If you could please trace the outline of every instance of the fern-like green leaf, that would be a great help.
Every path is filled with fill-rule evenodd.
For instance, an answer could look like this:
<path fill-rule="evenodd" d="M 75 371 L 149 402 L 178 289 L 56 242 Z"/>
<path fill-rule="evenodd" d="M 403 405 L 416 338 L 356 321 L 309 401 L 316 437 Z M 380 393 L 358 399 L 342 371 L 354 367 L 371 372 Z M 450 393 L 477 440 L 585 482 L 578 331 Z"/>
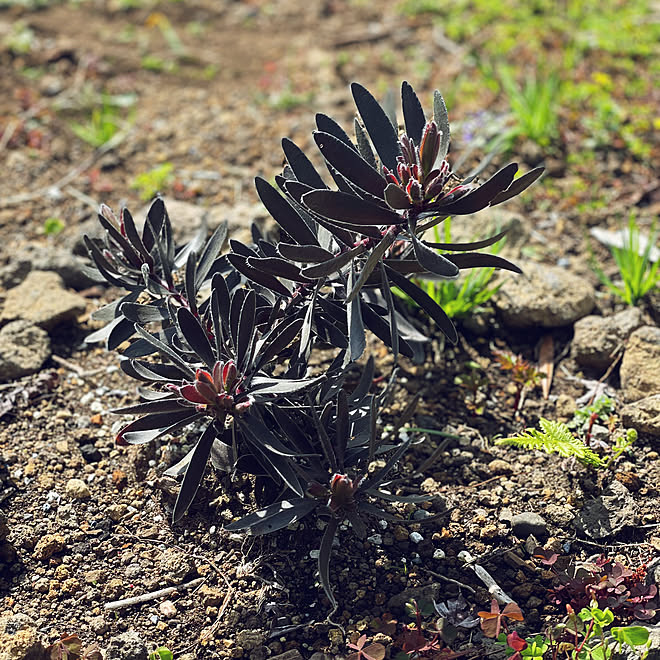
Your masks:
<path fill-rule="evenodd" d="M 598 468 L 604 466 L 604 461 L 579 439 L 574 436 L 566 424 L 541 418 L 538 423 L 542 430 L 529 428 L 519 435 L 494 441 L 496 445 L 511 445 L 524 448 L 541 450 L 547 453 L 556 453 L 566 457 L 573 456 L 585 465 Z"/>

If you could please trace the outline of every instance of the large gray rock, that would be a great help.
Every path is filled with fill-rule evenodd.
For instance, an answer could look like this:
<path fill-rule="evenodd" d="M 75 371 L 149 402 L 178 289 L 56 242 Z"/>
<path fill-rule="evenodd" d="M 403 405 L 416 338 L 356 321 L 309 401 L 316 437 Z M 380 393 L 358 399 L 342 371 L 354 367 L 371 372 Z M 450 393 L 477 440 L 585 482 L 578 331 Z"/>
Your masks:
<path fill-rule="evenodd" d="M 144 660 L 148 655 L 147 647 L 145 642 L 136 632 L 128 631 L 110 639 L 105 656 L 106 660 Z"/>
<path fill-rule="evenodd" d="M 625 405 L 621 411 L 621 415 L 624 426 L 636 429 L 637 431 L 646 433 L 660 438 L 660 393 L 658 393 Z"/>
<path fill-rule="evenodd" d="M 586 503 L 573 522 L 574 526 L 581 534 L 593 539 L 602 539 L 613 536 L 627 526 L 633 526 L 638 523 L 639 515 L 637 505 L 627 488 L 620 482 L 615 480 L 603 491 L 602 495 Z"/>
<path fill-rule="evenodd" d="M 0 382 L 6 382 L 35 373 L 39 370 L 51 354 L 50 341 L 48 334 L 44 330 L 25 320 L 18 320 L 9 323 L 0 329 Z"/>
<path fill-rule="evenodd" d="M 25 252 L 21 255 L 21 259 L 31 261 L 31 270 L 48 271 L 56 272 L 62 279 L 67 287 L 78 290 L 91 286 L 96 282 L 86 274 L 85 267 L 89 261 L 73 254 L 70 250 L 50 245 L 34 245 L 28 247 Z M 100 275 L 96 281 L 101 280 Z"/>
<path fill-rule="evenodd" d="M 566 326 L 589 314 L 595 305 L 595 293 L 593 287 L 585 280 L 559 267 L 529 261 L 517 263 L 523 270 L 523 275 L 497 275 L 506 279 L 493 301 L 504 323 L 509 326 L 519 328 L 539 326 L 549 328 Z"/>
<path fill-rule="evenodd" d="M 660 392 L 660 328 L 652 326 L 643 326 L 632 332 L 621 363 L 620 372 L 621 384 L 623 391 L 624 402 L 633 402 Z"/>
<path fill-rule="evenodd" d="M 572 355 L 577 363 L 585 367 L 605 370 L 614 360 L 613 354 L 620 345 L 629 338 L 633 331 L 640 327 L 643 323 L 641 311 L 635 307 L 631 307 L 610 317 L 605 317 L 590 315 L 578 320 L 574 327 L 574 338 L 572 344 Z"/>
<path fill-rule="evenodd" d="M 27 320 L 47 330 L 51 329 L 61 323 L 74 320 L 86 310 L 86 300 L 79 295 L 64 289 L 61 277 L 54 272 L 38 271 L 32 271 L 19 286 L 9 290 L 6 297 L 0 321 L 11 321 L 17 319 Z"/>

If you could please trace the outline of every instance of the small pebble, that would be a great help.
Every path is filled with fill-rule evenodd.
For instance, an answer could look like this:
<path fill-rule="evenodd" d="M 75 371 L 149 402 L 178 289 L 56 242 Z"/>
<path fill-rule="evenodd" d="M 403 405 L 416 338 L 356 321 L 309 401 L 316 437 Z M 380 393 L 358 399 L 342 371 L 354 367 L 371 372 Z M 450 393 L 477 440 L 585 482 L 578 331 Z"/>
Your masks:
<path fill-rule="evenodd" d="M 444 559 L 446 556 L 446 554 L 442 549 L 438 548 L 436 550 L 435 548 L 433 555 L 433 559 L 440 560 Z"/>
<path fill-rule="evenodd" d="M 409 537 L 410 541 L 416 544 L 417 544 L 424 540 L 424 537 L 418 532 L 410 532 Z"/>
<path fill-rule="evenodd" d="M 65 491 L 67 495 L 76 499 L 86 499 L 92 496 L 86 483 L 80 479 L 73 478 L 68 481 L 65 488 Z"/>

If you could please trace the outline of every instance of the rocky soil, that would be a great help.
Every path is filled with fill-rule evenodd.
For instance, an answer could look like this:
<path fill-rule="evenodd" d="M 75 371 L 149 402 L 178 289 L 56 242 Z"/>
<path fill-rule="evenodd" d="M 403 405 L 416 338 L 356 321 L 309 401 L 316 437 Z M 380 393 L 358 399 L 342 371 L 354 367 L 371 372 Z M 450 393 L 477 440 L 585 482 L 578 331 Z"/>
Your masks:
<path fill-rule="evenodd" d="M 405 17 L 391 3 L 199 0 L 185 3 L 53 3 L 38 11 L 0 4 L 0 157 L 2 165 L 0 216 L 0 658 L 38 658 L 62 635 L 78 635 L 85 645 L 98 644 L 106 659 L 145 660 L 156 647 L 169 647 L 177 660 L 224 657 L 283 660 L 344 657 L 362 632 L 389 647 L 393 636 L 378 630 L 388 614 L 407 622 L 404 606 L 409 599 L 446 601 L 461 592 L 472 612 L 489 608 L 491 594 L 460 553 L 467 550 L 522 608 L 529 632 L 539 631 L 557 611 L 547 597 L 548 578 L 530 557 L 537 543 L 577 560 L 602 554 L 635 567 L 649 565 L 649 580 L 659 581 L 660 531 L 660 291 L 651 292 L 638 307 L 629 308 L 601 286 L 588 263 L 590 245 L 608 273 L 616 270 L 605 247 L 585 239 L 590 225 L 616 229 L 616 217 L 635 209 L 645 232 L 660 209 L 656 176 L 659 159 L 657 139 L 648 158 L 636 160 L 622 148 L 599 154 L 589 175 L 617 191 L 611 206 L 582 213 L 566 190 L 586 173 L 565 157 L 569 134 L 545 156 L 549 181 L 526 191 L 523 199 L 455 223 L 456 232 L 485 237 L 492 226 L 513 225 L 504 253 L 522 266 L 524 276 L 507 276 L 491 306 L 460 323 L 461 340 L 455 349 L 430 341 L 423 366 L 401 361 L 400 379 L 383 424 L 389 423 L 416 392 L 422 396 L 414 424 L 447 435 L 425 433 L 401 470 L 420 491 L 439 498 L 427 511 L 448 513 L 428 524 L 398 525 L 385 521 L 362 543 L 343 530 L 330 567 L 340 607 L 332 616 L 315 574 L 318 531 L 313 525 L 257 539 L 223 531 L 223 524 L 251 510 L 250 483 L 209 473 L 186 519 L 175 527 L 169 521 L 178 486 L 162 473 L 185 451 L 181 438 L 127 449 L 115 447 L 114 436 L 125 421 L 108 411 L 136 400 L 134 385 L 118 370 L 118 357 L 83 341 L 97 325 L 89 315 L 113 294 L 90 279 L 83 267 L 82 234 L 98 232 L 94 209 L 102 201 L 117 209 L 123 202 L 143 216 L 137 176 L 172 162 L 172 175 L 160 185 L 179 240 L 189 236 L 205 221 L 210 228 L 227 219 L 233 236 L 245 236 L 251 222 L 268 221 L 251 186 L 254 174 L 272 177 L 283 164 L 278 140 L 287 134 L 310 153 L 314 111 L 324 111 L 349 126 L 354 112 L 346 82 L 356 79 L 380 94 L 409 78 L 424 98 L 475 66 L 470 54 L 480 43 L 454 44 L 428 16 Z M 604 454 L 625 428 L 638 430 L 638 442 L 608 468 L 597 472 L 569 459 L 494 445 L 493 440 L 535 425 L 540 417 L 565 421 L 603 394 L 612 397 L 616 419 L 591 429 Z M 138 101 L 120 114 L 122 126 L 114 142 L 96 149 L 75 136 L 71 128 L 106 96 L 132 95 Z M 513 411 L 516 387 L 497 362 L 492 349 L 510 350 L 554 371 L 551 388 L 528 387 L 520 410 Z M 498 100 L 457 97 L 449 115 L 458 125 L 485 102 Z M 388 375 L 392 358 L 375 340 L 368 345 L 380 376 Z M 522 169 L 538 164 L 538 147 L 520 142 Z M 29 29 L 30 47 L 21 51 L 7 39 Z M 397 512 L 416 521 L 426 516 L 411 505 Z M 467 147 L 466 135 L 457 128 L 452 150 Z M 48 232 L 47 219 L 59 219 L 62 231 Z M 473 391 L 465 383 L 477 372 L 482 381 Z M 470 642 L 479 649 L 487 642 L 477 631 Z M 123 600 L 168 589 L 132 604 Z"/>

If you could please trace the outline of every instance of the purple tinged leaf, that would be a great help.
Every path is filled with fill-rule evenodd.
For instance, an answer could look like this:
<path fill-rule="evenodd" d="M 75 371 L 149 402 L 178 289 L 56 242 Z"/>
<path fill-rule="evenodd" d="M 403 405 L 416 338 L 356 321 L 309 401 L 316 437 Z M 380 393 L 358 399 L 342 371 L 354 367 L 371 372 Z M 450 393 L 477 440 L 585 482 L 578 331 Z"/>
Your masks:
<path fill-rule="evenodd" d="M 354 128 L 357 142 L 358 152 L 362 157 L 373 169 L 377 170 L 378 165 L 366 132 L 357 117 L 354 119 Z"/>
<path fill-rule="evenodd" d="M 149 414 L 130 423 L 121 429 L 117 436 L 117 443 L 121 445 L 124 441 L 129 444 L 142 444 L 190 424 L 203 416 L 193 408 L 188 408 L 179 412 Z"/>
<path fill-rule="evenodd" d="M 441 137 L 434 121 L 430 121 L 426 126 L 424 132 L 420 149 L 420 162 L 423 175 L 426 176 L 432 172 L 435 163 L 440 145 Z"/>
<path fill-rule="evenodd" d="M 391 291 L 385 270 L 385 268 L 381 265 L 380 269 L 381 281 L 381 291 L 387 306 L 389 317 L 389 323 L 391 331 L 391 340 L 394 365 L 396 365 L 398 361 L 399 349 L 399 337 L 396 316 L 396 311 Z"/>
<path fill-rule="evenodd" d="M 309 283 L 313 281 L 301 274 L 300 268 L 296 266 L 289 261 L 278 257 L 267 257 L 265 258 L 248 258 L 247 263 L 250 266 L 268 275 L 280 277 L 291 281 L 303 283 Z"/>
<path fill-rule="evenodd" d="M 360 299 L 353 298 L 347 304 L 347 318 L 350 353 L 350 357 L 351 361 L 356 361 L 363 353 L 366 347 L 365 331 L 361 311 Z M 348 289 L 351 291 L 355 290 L 356 286 L 354 265 L 352 264 L 349 272 L 348 283 Z"/>
<path fill-rule="evenodd" d="M 375 204 L 343 192 L 314 190 L 302 196 L 303 203 L 313 211 L 323 216 L 337 221 L 349 223 L 355 225 L 372 225 L 377 226 L 402 224 L 406 221 L 404 217 L 387 208 Z"/>
<path fill-rule="evenodd" d="M 193 386 L 201 401 L 194 401 L 198 403 L 213 405 L 217 402 L 218 394 L 215 389 L 214 386 L 207 382 L 196 380 Z M 192 394 L 189 389 L 186 389 L 187 386 L 183 386 L 181 389 L 182 396 L 188 399 L 188 395 Z"/>
<path fill-rule="evenodd" d="M 491 202 L 489 206 L 494 206 L 503 202 L 521 193 L 535 182 L 543 173 L 545 169 L 544 167 L 537 167 L 523 175 L 513 181 L 509 187 L 496 195 Z"/>
<path fill-rule="evenodd" d="M 257 192 L 263 204 L 276 221 L 289 236 L 301 245 L 318 244 L 316 237 L 302 218 L 291 204 L 269 183 L 264 179 L 256 176 L 255 181 Z"/>
<path fill-rule="evenodd" d="M 354 81 L 351 85 L 352 94 L 362 120 L 383 165 L 394 172 L 397 164 L 397 157 L 401 154 L 396 130 L 384 110 L 368 90 Z"/>
<path fill-rule="evenodd" d="M 422 242 L 426 245 L 433 248 L 454 251 L 467 251 L 481 249 L 493 245 L 505 236 L 508 230 L 507 229 L 487 239 L 469 243 L 435 243 L 424 241 Z"/>
<path fill-rule="evenodd" d="M 217 434 L 214 424 L 210 424 L 203 433 L 193 451 L 192 457 L 185 474 L 173 511 L 173 524 L 177 523 L 187 511 L 193 500 L 201 483 L 214 441 Z"/>
<path fill-rule="evenodd" d="M 319 383 L 327 377 L 324 375 L 314 378 L 300 379 L 281 379 L 265 377 L 252 377 L 250 391 L 254 395 L 255 399 L 268 395 L 269 397 L 275 395 L 288 395 L 293 393 L 302 391 Z"/>
<path fill-rule="evenodd" d="M 427 272 L 425 268 L 419 264 L 419 262 L 415 259 L 386 259 L 383 263 L 395 271 L 404 275 L 422 273 Z"/>
<path fill-rule="evenodd" d="M 414 142 L 418 146 L 420 145 L 423 131 L 426 123 L 426 119 L 420 102 L 412 86 L 407 81 L 403 81 L 401 90 L 402 104 L 406 133 Z"/>
<path fill-rule="evenodd" d="M 181 371 L 181 369 L 173 365 L 150 362 L 145 362 L 133 359 L 121 359 L 120 364 L 122 371 L 134 379 L 146 382 L 172 382 L 183 379 L 188 375 Z"/>
<path fill-rule="evenodd" d="M 380 242 L 372 250 L 363 266 L 358 278 L 354 285 L 350 290 L 346 300 L 347 304 L 352 302 L 356 297 L 361 289 L 367 282 L 370 276 L 382 258 L 385 253 L 391 246 L 395 239 L 395 233 L 392 231 L 387 231 Z"/>
<path fill-rule="evenodd" d="M 194 373 L 190 367 L 179 355 L 175 350 L 145 330 L 140 326 L 136 324 L 134 327 L 137 334 L 143 339 L 155 347 L 160 352 L 165 355 L 180 369 L 190 378 L 194 378 Z"/>
<path fill-rule="evenodd" d="M 275 358 L 286 348 L 287 348 L 299 333 L 303 323 L 303 319 L 297 318 L 289 323 L 283 322 L 279 323 L 273 330 L 272 337 L 269 335 L 259 353 L 259 357 L 258 361 L 255 365 L 255 370 L 260 370 L 265 365 Z"/>
<path fill-rule="evenodd" d="M 195 284 L 197 291 L 201 286 L 209 273 L 214 262 L 219 255 L 222 248 L 227 238 L 228 228 L 226 221 L 219 225 L 205 246 L 198 263 Z"/>
<path fill-rule="evenodd" d="M 296 262 L 305 263 L 321 263 L 333 258 L 332 253 L 318 246 L 308 245 L 303 246 L 285 243 L 279 243 L 277 247 L 278 252 L 285 258 Z"/>
<path fill-rule="evenodd" d="M 206 396 L 198 391 L 197 385 L 190 384 L 186 384 L 181 386 L 179 391 L 181 396 L 187 400 L 193 403 L 198 404 L 205 404 L 212 403 L 215 398 L 213 395 L 213 400 L 209 401 Z"/>
<path fill-rule="evenodd" d="M 444 99 L 438 90 L 434 91 L 434 120 L 441 135 L 439 149 L 436 164 L 437 167 L 446 157 L 449 149 L 450 139 L 450 128 L 447 108 Z"/>
<path fill-rule="evenodd" d="M 284 528 L 291 524 L 300 520 L 319 506 L 319 501 L 308 497 L 300 497 L 281 501 L 247 515 L 240 519 L 225 526 L 225 530 L 233 532 L 245 530 L 249 534 L 255 536 L 274 532 Z"/>
<path fill-rule="evenodd" d="M 332 548 L 332 544 L 340 521 L 333 516 L 329 520 L 322 538 L 319 550 L 318 563 L 319 576 L 322 587 L 333 608 L 337 608 L 337 602 L 333 593 L 329 577 L 329 565 Z"/>
<path fill-rule="evenodd" d="M 391 281 L 418 304 L 436 323 L 440 329 L 451 343 L 456 344 L 458 340 L 458 336 L 455 327 L 452 322 L 441 307 L 429 296 L 417 286 L 391 268 L 386 267 L 388 276 Z"/>
<path fill-rule="evenodd" d="M 391 208 L 397 210 L 407 210 L 411 208 L 412 204 L 406 192 L 397 185 L 393 183 L 389 183 L 386 187 L 384 193 L 384 199 Z"/>
<path fill-rule="evenodd" d="M 511 271 L 516 273 L 521 274 L 522 270 L 516 265 L 505 259 L 496 255 L 481 253 L 464 253 L 460 254 L 449 254 L 445 257 L 452 262 L 460 269 L 472 268 L 489 267 L 497 268 Z"/>
<path fill-rule="evenodd" d="M 216 357 L 205 330 L 201 325 L 199 321 L 187 308 L 182 307 L 177 310 L 177 321 L 185 339 L 193 350 L 201 359 L 210 370 L 216 362 Z"/>
<path fill-rule="evenodd" d="M 247 293 L 241 309 L 240 320 L 238 330 L 236 357 L 238 369 L 244 370 L 249 361 L 250 355 L 250 348 L 253 342 L 255 321 L 256 305 L 256 299 L 254 290 L 249 289 Z"/>
<path fill-rule="evenodd" d="M 142 303 L 136 303 L 124 302 L 120 308 L 121 313 L 130 321 L 142 323 L 157 322 L 170 319 L 169 313 L 166 307 L 162 305 L 159 306 Z"/>
<path fill-rule="evenodd" d="M 140 254 L 144 262 L 152 269 L 154 265 L 154 260 L 139 235 L 132 216 L 127 208 L 123 208 L 120 213 L 120 220 L 125 230 L 127 238 L 136 251 Z"/>
<path fill-rule="evenodd" d="M 328 162 L 349 181 L 364 190 L 377 197 L 382 197 L 386 184 L 384 177 L 356 152 L 339 139 L 327 133 L 315 132 L 313 137 L 319 149 Z"/>
<path fill-rule="evenodd" d="M 335 120 L 322 113 L 318 113 L 316 116 L 316 123 L 318 130 L 333 135 L 344 142 L 355 150 L 355 146 L 347 134 Z"/>
<path fill-rule="evenodd" d="M 286 158 L 297 180 L 316 189 L 322 189 L 327 187 L 309 159 L 299 147 L 288 138 L 282 138 L 282 147 Z"/>
<path fill-rule="evenodd" d="M 276 293 L 287 297 L 291 297 L 291 291 L 281 282 L 273 276 L 267 275 L 256 269 L 248 265 L 246 258 L 237 254 L 228 254 L 227 259 L 236 270 L 250 280 Z"/>
<path fill-rule="evenodd" d="M 367 534 L 367 528 L 364 522 L 360 517 L 358 511 L 349 509 L 343 513 L 351 524 L 353 531 L 357 537 L 362 540 L 366 538 Z"/>
<path fill-rule="evenodd" d="M 178 398 L 162 398 L 163 393 L 157 393 L 162 396 L 157 399 L 141 403 L 135 405 L 122 407 L 110 410 L 114 414 L 135 414 L 139 415 L 157 413 L 164 413 L 181 412 L 183 409 L 190 413 L 190 407 L 185 405 Z M 165 396 L 172 397 L 172 393 L 166 391 Z"/>
<path fill-rule="evenodd" d="M 119 318 L 116 323 L 111 324 L 111 330 L 106 339 L 106 348 L 110 351 L 115 349 L 130 338 L 135 334 L 135 325 L 126 319 L 124 318 Z M 92 338 L 88 337 L 88 341 Z"/>
<path fill-rule="evenodd" d="M 518 168 L 517 163 L 511 163 L 500 170 L 484 183 L 476 189 L 462 196 L 454 202 L 443 204 L 442 198 L 434 207 L 441 213 L 447 215 L 463 215 L 475 213 L 488 206 L 493 199 L 510 185 Z"/>
<path fill-rule="evenodd" d="M 351 249 L 341 253 L 333 258 L 315 266 L 307 267 L 301 271 L 304 276 L 315 279 L 328 276 L 340 270 L 358 256 L 366 251 L 365 245 L 359 245 Z"/>
<path fill-rule="evenodd" d="M 457 277 L 459 273 L 458 268 L 444 256 L 440 254 L 435 250 L 428 247 L 421 242 L 416 236 L 413 228 L 410 228 L 410 235 L 416 257 L 420 264 L 428 271 L 445 278 L 453 279 Z"/>

